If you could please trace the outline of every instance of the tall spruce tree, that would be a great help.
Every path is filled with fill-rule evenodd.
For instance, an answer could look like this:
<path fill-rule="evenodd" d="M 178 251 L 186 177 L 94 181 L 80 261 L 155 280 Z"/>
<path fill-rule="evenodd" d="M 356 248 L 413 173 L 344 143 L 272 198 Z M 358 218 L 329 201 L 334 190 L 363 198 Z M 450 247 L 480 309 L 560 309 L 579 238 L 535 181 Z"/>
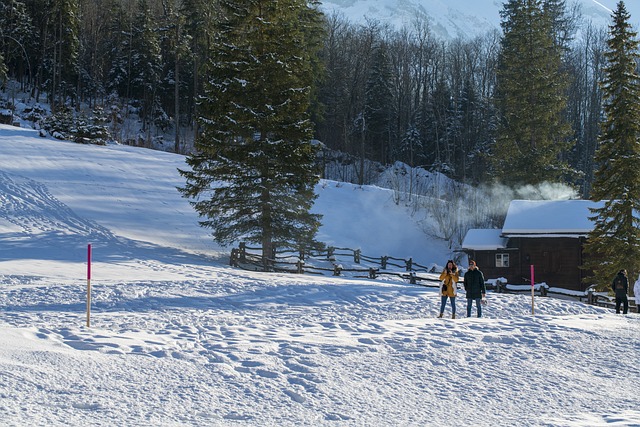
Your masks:
<path fill-rule="evenodd" d="M 108 91 L 115 93 L 128 101 L 131 96 L 131 55 L 132 49 L 131 44 L 133 23 L 130 14 L 126 12 L 124 7 L 120 2 L 114 1 L 108 7 L 108 14 L 109 18 L 106 24 L 105 36 L 101 41 L 102 45 L 101 50 L 107 54 L 106 87 Z"/>
<path fill-rule="evenodd" d="M 27 11 L 26 6 L 23 2 L 14 0 L 10 2 L 4 1 L 0 2 L 0 80 L 7 78 L 6 72 L 23 81 L 25 76 L 29 78 L 29 84 L 31 84 L 32 72 L 28 56 L 33 44 L 35 28 Z"/>
<path fill-rule="evenodd" d="M 393 114 L 390 110 L 395 106 L 391 86 L 391 72 L 386 43 L 380 40 L 374 48 L 372 63 L 366 84 L 365 95 L 364 115 L 366 123 L 366 134 L 370 147 L 369 153 L 371 158 L 383 163 L 389 163 L 391 151 L 390 141 Z"/>
<path fill-rule="evenodd" d="M 640 127 L 640 77 L 637 70 L 639 56 L 637 34 L 632 30 L 624 3 L 620 0 L 614 13 L 608 43 L 608 50 L 605 54 L 607 61 L 604 78 L 601 83 L 605 101 L 604 106 L 605 118 L 595 159 L 597 164 L 591 197 L 595 201 L 602 201 L 602 207 L 592 210 L 594 227 L 585 246 L 586 257 L 585 268 L 594 275 L 586 278 L 587 282 L 597 284 L 600 289 L 606 289 L 619 269 L 625 268 L 634 274 L 640 272 L 640 222 L 637 215 L 640 210 Z"/>
<path fill-rule="evenodd" d="M 222 15 L 217 26 L 218 33 L 211 49 L 209 77 L 199 110 L 201 121 L 201 132 L 196 143 L 196 152 L 186 158 L 191 170 L 180 172 L 188 180 L 181 191 L 185 197 L 196 199 L 191 203 L 202 218 L 201 225 L 212 229 L 214 239 L 223 245 L 242 239 L 262 245 L 264 262 L 272 257 L 272 251 L 278 246 L 306 247 L 317 244 L 315 237 L 320 223 L 320 216 L 309 212 L 315 199 L 314 188 L 320 177 L 315 165 L 316 148 L 311 143 L 313 130 L 309 115 L 311 87 L 313 82 L 312 57 L 320 50 L 315 32 L 320 30 L 320 14 L 316 3 L 303 0 L 274 1 L 270 0 L 222 0 L 220 4 Z"/>
<path fill-rule="evenodd" d="M 511 185 L 536 184 L 548 181 L 561 181 L 570 171 L 562 155 L 569 149 L 571 130 L 563 115 L 566 105 L 566 90 L 568 78 L 562 67 L 562 49 L 554 41 L 552 16 L 544 10 L 542 0 L 508 0 L 501 12 L 503 33 L 497 78 L 497 103 L 500 116 L 496 140 L 491 153 L 491 161 L 496 179 Z"/>
<path fill-rule="evenodd" d="M 146 132 L 146 143 L 150 145 L 151 129 L 154 118 L 157 114 L 158 104 L 158 92 L 162 66 L 160 43 L 156 25 L 153 21 L 153 17 L 148 0 L 138 0 L 136 13 L 133 19 L 133 24 L 131 40 L 131 95 L 142 101 L 142 108 L 141 112 L 143 127 Z"/>
<path fill-rule="evenodd" d="M 7 76 L 7 68 L 3 57 L 1 51 L 0 54 L 0 84 L 4 84 L 4 80 L 6 80 Z"/>
<path fill-rule="evenodd" d="M 192 79 L 190 90 L 192 95 L 189 98 L 188 114 L 189 120 L 187 121 L 193 125 L 194 140 L 197 140 L 199 132 L 197 119 L 198 113 L 198 105 L 197 100 L 201 92 L 202 83 L 204 80 L 201 70 L 206 65 L 210 46 L 210 42 L 213 38 L 215 15 L 214 11 L 217 9 L 217 1 L 203 0 L 183 0 L 181 12 L 185 17 L 185 29 L 189 42 L 188 48 L 191 53 L 191 70 L 190 74 Z"/>
<path fill-rule="evenodd" d="M 78 77 L 79 37 L 80 18 L 78 0 L 54 0 L 49 3 L 49 26 L 48 30 L 52 39 L 52 49 L 47 53 L 51 68 L 50 81 L 52 109 L 56 109 L 57 103 L 64 104 L 64 99 L 70 96 L 76 99 L 77 95 L 75 91 Z"/>

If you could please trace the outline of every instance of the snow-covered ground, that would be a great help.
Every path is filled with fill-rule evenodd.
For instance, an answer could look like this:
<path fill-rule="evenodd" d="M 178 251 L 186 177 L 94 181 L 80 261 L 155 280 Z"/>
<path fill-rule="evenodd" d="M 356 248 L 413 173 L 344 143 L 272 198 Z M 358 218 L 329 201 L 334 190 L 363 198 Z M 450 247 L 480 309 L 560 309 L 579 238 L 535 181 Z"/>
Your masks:
<path fill-rule="evenodd" d="M 176 169 L 185 166 L 182 156 L 123 146 L 87 146 L 41 138 L 32 130 L 0 126 L 0 424 L 10 426 L 519 426 L 640 426 L 639 379 L 640 315 L 621 315 L 572 300 L 535 297 L 535 315 L 531 315 L 531 296 L 489 293 L 485 318 L 464 318 L 464 293 L 458 297 L 458 319 L 436 319 L 440 302 L 435 289 L 404 282 L 248 272 L 228 267 L 229 248 L 219 248 L 197 224 L 197 216 L 175 188 L 183 183 Z M 366 255 L 412 256 L 418 263 L 442 265 L 449 255 L 444 243 L 427 239 L 414 217 L 395 204 L 388 190 L 321 182 L 316 210 L 326 216 L 319 236 L 328 243 L 345 247 L 359 246 Z M 87 244 L 93 248 L 91 327 L 86 326 Z"/>

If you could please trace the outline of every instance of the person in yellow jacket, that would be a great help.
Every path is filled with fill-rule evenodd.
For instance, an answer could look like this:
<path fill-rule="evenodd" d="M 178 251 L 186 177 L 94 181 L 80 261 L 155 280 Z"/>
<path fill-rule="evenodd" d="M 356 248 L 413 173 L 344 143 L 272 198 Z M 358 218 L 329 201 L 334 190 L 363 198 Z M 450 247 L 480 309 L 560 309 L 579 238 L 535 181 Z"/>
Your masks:
<path fill-rule="evenodd" d="M 445 268 L 439 278 L 441 282 L 440 287 L 441 304 L 440 313 L 438 317 L 442 319 L 448 297 L 450 299 L 452 314 L 452 319 L 456 319 L 456 311 L 455 298 L 457 294 L 457 283 L 459 279 L 459 272 L 457 266 L 453 260 L 448 260 Z"/>

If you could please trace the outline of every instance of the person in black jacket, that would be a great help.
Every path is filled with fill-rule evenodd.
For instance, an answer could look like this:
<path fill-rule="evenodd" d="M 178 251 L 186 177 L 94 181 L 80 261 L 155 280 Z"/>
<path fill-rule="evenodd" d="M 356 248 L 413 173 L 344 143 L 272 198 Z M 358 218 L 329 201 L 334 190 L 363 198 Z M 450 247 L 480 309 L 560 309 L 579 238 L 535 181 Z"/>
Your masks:
<path fill-rule="evenodd" d="M 481 271 L 477 267 L 475 261 L 471 260 L 469 263 L 469 268 L 464 277 L 464 287 L 466 292 L 467 304 L 467 317 L 471 316 L 472 305 L 474 300 L 476 302 L 477 312 L 477 317 L 482 317 L 482 307 L 481 303 L 486 294 L 486 289 L 484 277 Z"/>
<path fill-rule="evenodd" d="M 628 282 L 627 273 L 625 269 L 621 269 L 616 276 L 613 281 L 611 287 L 615 295 L 616 309 L 616 313 L 619 314 L 621 305 L 623 305 L 623 314 L 627 314 L 629 306 L 628 297 L 628 290 L 629 286 Z"/>

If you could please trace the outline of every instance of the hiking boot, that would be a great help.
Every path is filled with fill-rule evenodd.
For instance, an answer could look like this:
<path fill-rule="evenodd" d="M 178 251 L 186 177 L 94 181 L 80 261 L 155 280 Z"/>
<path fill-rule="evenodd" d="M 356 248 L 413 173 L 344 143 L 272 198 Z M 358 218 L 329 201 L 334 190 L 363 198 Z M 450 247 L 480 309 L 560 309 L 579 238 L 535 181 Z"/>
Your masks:
<path fill-rule="evenodd" d="M 451 318 L 453 319 L 456 319 L 456 315 L 454 314 L 453 313 Z"/>
<path fill-rule="evenodd" d="M 443 317 L 443 313 L 440 313 L 438 317 L 438 318 L 442 318 Z"/>

